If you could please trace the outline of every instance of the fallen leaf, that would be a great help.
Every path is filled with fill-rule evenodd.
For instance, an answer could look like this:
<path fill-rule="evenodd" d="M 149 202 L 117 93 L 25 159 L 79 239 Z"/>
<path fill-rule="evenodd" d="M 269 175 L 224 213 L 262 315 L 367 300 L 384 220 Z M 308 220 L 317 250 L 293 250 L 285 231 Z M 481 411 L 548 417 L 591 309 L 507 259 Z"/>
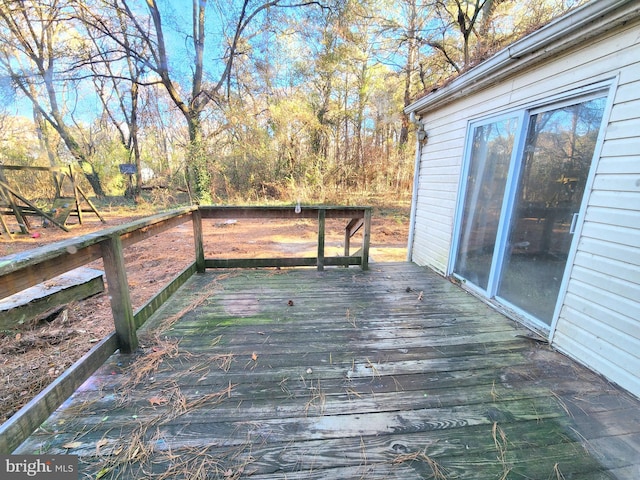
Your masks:
<path fill-rule="evenodd" d="M 96 475 L 96 480 L 99 480 L 111 471 L 111 468 L 107 467 L 103 467 Z"/>
<path fill-rule="evenodd" d="M 100 455 L 100 448 L 108 444 L 108 440 L 104 438 L 103 438 L 96 443 L 96 455 Z"/>
<path fill-rule="evenodd" d="M 224 472 L 224 477 L 229 477 L 233 476 L 233 471 L 230 469 L 228 469 L 228 470 Z"/>
<path fill-rule="evenodd" d="M 70 442 L 63 444 L 62 448 L 69 449 L 74 449 L 78 448 L 82 446 L 82 443 L 77 441 L 73 442 Z"/>
<path fill-rule="evenodd" d="M 162 405 L 166 403 L 167 403 L 168 400 L 166 398 L 158 396 L 152 396 L 154 397 L 150 397 L 148 400 L 152 406 L 158 405 Z"/>
<path fill-rule="evenodd" d="M 258 358 L 258 354 L 255 352 L 253 352 L 251 357 L 253 361 L 257 361 Z"/>

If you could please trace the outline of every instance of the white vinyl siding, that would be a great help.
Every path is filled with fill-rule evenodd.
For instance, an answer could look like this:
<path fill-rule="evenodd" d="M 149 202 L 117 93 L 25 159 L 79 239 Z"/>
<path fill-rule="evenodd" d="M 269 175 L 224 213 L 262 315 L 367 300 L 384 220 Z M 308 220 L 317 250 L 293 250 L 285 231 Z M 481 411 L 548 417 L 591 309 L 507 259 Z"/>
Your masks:
<path fill-rule="evenodd" d="M 586 212 L 578 223 L 578 241 L 565 289 L 560 292 L 561 310 L 551 335 L 554 346 L 640 397 L 640 55 L 639 17 L 637 13 L 626 24 L 581 44 L 468 96 L 462 96 L 463 90 L 451 92 L 454 100 L 422 113 L 428 140 L 422 149 L 411 260 L 445 274 L 451 273 L 451 254 L 455 216 L 466 135 L 470 122 L 541 105 L 561 98 L 569 92 L 601 82 L 617 84 L 609 117 L 605 116 L 603 142 L 594 159 L 595 177 L 590 191 L 585 192 Z"/>
<path fill-rule="evenodd" d="M 450 103 L 429 114 L 424 119 L 428 140 L 422 149 L 416 219 L 412 250 L 412 260 L 421 265 L 426 265 L 441 273 L 450 273 L 448 262 L 452 241 L 453 225 L 466 133 L 468 122 L 538 103 L 548 102 L 551 97 L 560 95 L 573 89 L 613 78 L 619 74 L 623 98 L 633 98 L 633 81 L 638 82 L 640 78 L 640 63 L 638 59 L 637 25 L 626 27 L 623 31 L 609 34 L 596 45 L 588 42 L 583 46 L 555 58 L 555 62 L 549 62 L 462 100 Z M 621 151 L 637 149 L 640 138 L 631 141 L 620 133 L 616 138 L 625 139 L 616 145 L 605 144 L 605 148 Z M 622 111 L 612 111 L 611 121 L 630 120 L 629 115 L 637 115 L 637 106 L 634 113 L 622 103 Z M 448 219 L 435 218 L 419 212 L 431 212 L 432 205 L 446 208 L 450 214 Z M 622 72 L 621 69 L 636 69 L 636 73 Z M 633 120 L 627 125 L 633 129 Z M 628 83 L 622 84 L 625 78 Z"/>
<path fill-rule="evenodd" d="M 640 397 L 640 81 L 640 63 L 629 65 L 620 79 L 591 193 L 588 198 L 588 207 L 574 264 L 569 281 L 567 294 L 554 335 L 554 345 L 598 371 Z"/>
<path fill-rule="evenodd" d="M 427 126 L 430 138 L 423 148 L 420 167 L 420 193 L 418 200 L 416 215 L 416 225 L 421 225 L 420 234 L 416 228 L 413 249 L 413 261 L 421 265 L 428 265 L 440 273 L 444 274 L 447 266 L 451 239 L 452 225 L 457 198 L 460 168 L 466 123 L 457 119 L 453 124 L 444 124 L 432 130 Z"/>

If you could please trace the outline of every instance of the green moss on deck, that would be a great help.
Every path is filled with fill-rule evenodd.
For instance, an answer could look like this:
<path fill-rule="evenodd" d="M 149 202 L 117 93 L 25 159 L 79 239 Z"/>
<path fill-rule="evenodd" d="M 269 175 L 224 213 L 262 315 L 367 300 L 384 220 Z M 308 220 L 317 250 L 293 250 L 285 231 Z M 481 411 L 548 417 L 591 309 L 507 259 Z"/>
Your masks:
<path fill-rule="evenodd" d="M 93 478 L 131 478 L 168 471 L 173 478 L 187 478 L 200 466 L 213 478 L 308 479 L 384 478 L 497 479 L 615 478 L 612 472 L 637 466 L 632 443 L 640 431 L 636 402 L 545 346 L 518 336 L 527 332 L 436 275 L 410 264 L 376 264 L 371 271 L 330 269 L 321 274 L 312 270 L 230 272 L 194 276 L 145 326 L 147 335 L 163 324 L 168 329 L 151 336 L 143 351 L 131 356 L 114 355 L 47 423 L 18 450 L 22 453 L 42 451 L 79 454 L 82 473 Z"/>

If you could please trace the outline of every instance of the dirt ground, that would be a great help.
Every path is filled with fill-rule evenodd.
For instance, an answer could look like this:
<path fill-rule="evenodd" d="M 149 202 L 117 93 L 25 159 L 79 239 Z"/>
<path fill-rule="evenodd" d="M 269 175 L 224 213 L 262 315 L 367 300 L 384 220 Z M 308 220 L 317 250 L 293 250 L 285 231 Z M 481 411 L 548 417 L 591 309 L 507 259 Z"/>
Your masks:
<path fill-rule="evenodd" d="M 108 297 L 105 292 L 92 298 L 70 304 L 49 316 L 12 330 L 0 331 L 0 423 L 5 421 L 98 342 L 114 329 Z M 205 252 L 206 258 L 253 258 L 287 256 L 315 256 L 318 223 L 310 220 L 284 221 L 250 221 L 230 219 L 225 221 L 203 221 Z M 136 244 L 124 250 L 128 281 L 134 310 L 141 306 L 194 259 L 193 237 L 190 222 Z M 107 223 L 101 223 L 94 215 L 84 219 L 83 225 L 72 225 L 69 234 L 57 228 L 32 226 L 30 235 L 17 235 L 10 241 L 5 233 L 0 236 L 0 257 L 125 223 L 149 215 L 149 210 L 142 214 L 137 209 L 119 207 L 100 209 Z M 371 261 L 405 261 L 409 213 L 409 203 L 389 208 L 375 208 L 372 221 Z M 343 255 L 343 233 L 347 220 L 327 220 L 326 255 Z M 352 242 L 352 251 L 357 249 L 361 240 L 359 234 Z M 90 267 L 102 269 L 102 262 L 94 262 Z"/>

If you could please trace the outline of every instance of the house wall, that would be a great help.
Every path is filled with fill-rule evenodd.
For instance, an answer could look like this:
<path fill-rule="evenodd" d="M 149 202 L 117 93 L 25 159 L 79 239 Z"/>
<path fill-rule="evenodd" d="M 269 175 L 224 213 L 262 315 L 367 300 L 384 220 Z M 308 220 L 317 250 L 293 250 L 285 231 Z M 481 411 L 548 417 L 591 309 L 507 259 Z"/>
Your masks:
<path fill-rule="evenodd" d="M 452 245 L 453 226 L 468 122 L 474 120 L 543 103 L 555 96 L 608 79 L 617 87 L 599 158 L 594 160 L 596 167 L 592 191 L 585 194 L 587 205 L 584 221 L 578 228 L 579 241 L 560 316 L 550 337 L 556 347 L 640 397 L 640 54 L 640 24 L 637 15 L 634 20 L 595 40 L 586 42 L 472 95 L 446 104 L 422 115 L 429 139 L 422 149 L 416 205 L 415 226 L 411 248 L 413 262 L 430 267 L 443 274 L 450 273 L 449 257 Z"/>
<path fill-rule="evenodd" d="M 635 57 L 635 63 L 631 62 L 621 73 L 607 130 L 591 193 L 588 198 L 586 214 L 566 295 L 552 341 L 558 348 L 586 363 L 640 397 L 640 74 L 639 35 L 635 34 L 635 43 L 621 44 L 621 55 L 626 58 Z"/>

